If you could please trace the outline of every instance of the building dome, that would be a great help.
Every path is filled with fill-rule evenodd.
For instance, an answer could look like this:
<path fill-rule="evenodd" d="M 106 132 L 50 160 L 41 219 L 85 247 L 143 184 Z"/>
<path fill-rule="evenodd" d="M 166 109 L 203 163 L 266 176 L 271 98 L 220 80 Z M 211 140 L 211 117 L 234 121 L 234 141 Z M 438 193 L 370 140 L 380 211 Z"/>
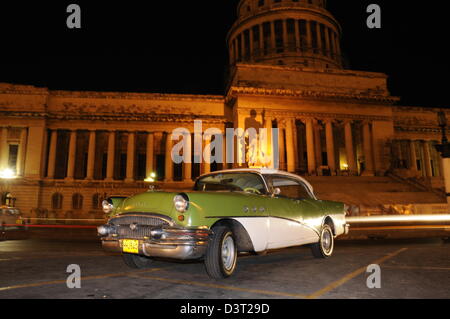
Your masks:
<path fill-rule="evenodd" d="M 342 68 L 340 44 L 341 28 L 339 24 L 326 9 L 326 0 L 241 0 L 238 6 L 238 19 L 232 27 L 228 35 L 228 44 L 231 65 L 238 63 L 256 63 L 278 65 L 300 66 L 316 68 Z"/>

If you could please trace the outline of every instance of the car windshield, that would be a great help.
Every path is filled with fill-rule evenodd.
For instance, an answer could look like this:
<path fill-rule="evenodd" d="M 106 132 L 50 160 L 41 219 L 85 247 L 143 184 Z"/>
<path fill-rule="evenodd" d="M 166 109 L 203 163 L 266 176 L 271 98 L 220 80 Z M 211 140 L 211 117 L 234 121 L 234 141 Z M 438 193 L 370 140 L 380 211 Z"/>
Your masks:
<path fill-rule="evenodd" d="M 257 174 L 253 173 L 220 173 L 205 176 L 198 179 L 194 187 L 194 191 L 239 191 L 251 193 L 262 194 L 266 194 L 266 188 L 264 182 L 261 177 Z"/>

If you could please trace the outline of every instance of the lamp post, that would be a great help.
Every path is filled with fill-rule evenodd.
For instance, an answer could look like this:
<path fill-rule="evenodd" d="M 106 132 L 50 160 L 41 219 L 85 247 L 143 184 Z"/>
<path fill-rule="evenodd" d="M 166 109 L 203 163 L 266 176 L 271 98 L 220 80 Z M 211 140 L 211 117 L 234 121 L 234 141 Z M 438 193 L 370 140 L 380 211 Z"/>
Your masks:
<path fill-rule="evenodd" d="M 446 135 L 447 123 L 446 113 L 442 111 L 438 113 L 438 121 L 442 131 L 442 140 L 441 144 L 435 145 L 436 149 L 441 155 L 443 162 L 443 173 L 445 184 L 445 189 L 446 193 L 447 201 L 450 205 L 450 144 Z"/>

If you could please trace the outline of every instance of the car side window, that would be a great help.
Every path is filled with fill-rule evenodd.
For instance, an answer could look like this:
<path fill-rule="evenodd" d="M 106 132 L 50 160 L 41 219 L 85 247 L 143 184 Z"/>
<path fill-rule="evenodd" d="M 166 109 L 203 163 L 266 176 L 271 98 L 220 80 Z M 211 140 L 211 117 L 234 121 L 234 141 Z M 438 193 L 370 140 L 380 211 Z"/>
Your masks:
<path fill-rule="evenodd" d="M 302 183 L 294 179 L 290 178 L 275 176 L 271 178 L 270 186 L 274 189 L 279 188 L 281 192 L 280 192 L 279 196 L 294 199 L 304 200 L 305 199 L 313 199 L 309 191 L 306 186 Z"/>

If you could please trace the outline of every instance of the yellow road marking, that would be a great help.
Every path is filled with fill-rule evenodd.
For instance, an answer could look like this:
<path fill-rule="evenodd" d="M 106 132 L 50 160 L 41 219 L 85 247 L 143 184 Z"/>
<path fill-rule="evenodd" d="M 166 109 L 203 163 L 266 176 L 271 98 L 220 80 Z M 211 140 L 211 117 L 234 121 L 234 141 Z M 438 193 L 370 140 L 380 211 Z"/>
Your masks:
<path fill-rule="evenodd" d="M 130 272 L 118 273 L 101 275 L 95 276 L 91 276 L 81 277 L 81 281 L 92 280 L 103 279 L 115 277 L 125 277 L 132 274 L 145 273 L 154 272 L 165 269 L 167 268 L 154 268 L 152 269 L 145 270 Z M 13 286 L 4 287 L 0 287 L 0 291 L 3 291 L 24 288 L 30 288 L 44 286 L 46 285 L 65 284 L 67 280 L 56 280 L 54 281 L 38 282 L 34 283 L 17 285 Z"/>
<path fill-rule="evenodd" d="M 366 266 L 358 269 L 353 272 L 348 274 L 340 279 L 313 293 L 307 296 L 308 299 L 314 299 L 319 297 L 341 286 L 347 282 L 361 274 L 366 272 L 367 268 Z M 407 248 L 402 248 L 386 256 L 372 262 L 369 264 L 377 264 L 379 265 L 388 260 L 407 250 Z"/>
<path fill-rule="evenodd" d="M 228 286 L 215 284 L 205 283 L 194 281 L 189 281 L 181 280 L 150 276 L 142 275 L 134 275 L 136 276 L 131 275 L 131 277 L 138 278 L 142 278 L 172 283 L 184 285 L 211 288 L 227 290 L 236 291 L 246 292 L 251 293 L 276 296 L 287 297 L 301 298 L 302 299 L 306 297 L 305 295 L 292 293 L 272 291 L 253 289 L 244 288 L 232 286 Z"/>

